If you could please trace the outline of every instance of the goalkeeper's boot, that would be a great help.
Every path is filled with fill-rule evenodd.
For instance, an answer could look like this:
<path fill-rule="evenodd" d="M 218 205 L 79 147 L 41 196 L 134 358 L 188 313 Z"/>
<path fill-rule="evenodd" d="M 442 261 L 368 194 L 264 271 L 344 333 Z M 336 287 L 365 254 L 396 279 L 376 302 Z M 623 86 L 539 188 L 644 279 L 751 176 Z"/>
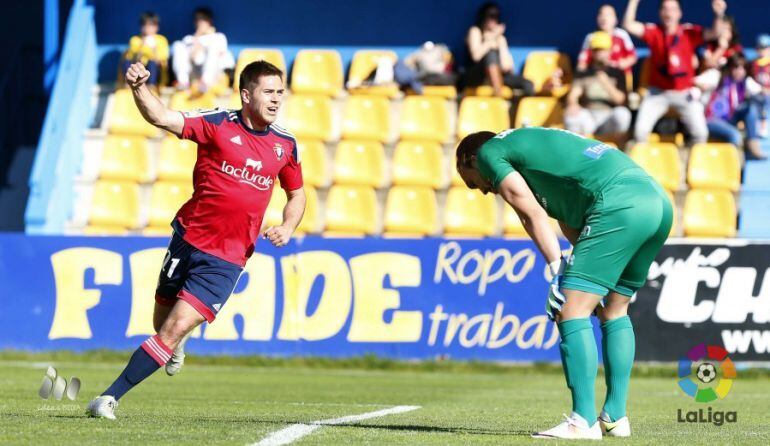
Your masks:
<path fill-rule="evenodd" d="M 173 376 L 180 372 L 181 369 L 184 364 L 185 354 L 184 349 L 185 345 L 191 334 L 192 333 L 188 333 L 180 342 L 174 350 L 172 355 L 168 362 L 165 365 L 165 370 L 168 376 Z"/>
<path fill-rule="evenodd" d="M 593 426 L 589 426 L 586 420 L 574 413 L 569 417 L 564 415 L 565 421 L 554 427 L 545 431 L 532 434 L 532 438 L 551 439 L 573 439 L 602 440 L 602 433 L 599 426 L 599 422 L 595 422 Z"/>
<path fill-rule="evenodd" d="M 630 424 L 627 415 L 614 422 L 610 421 L 611 419 L 606 412 L 602 411 L 598 420 L 600 426 L 604 436 L 613 437 L 630 437 L 631 432 Z"/>
<path fill-rule="evenodd" d="M 89 417 L 104 418 L 112 420 L 116 419 L 114 411 L 118 404 L 118 402 L 113 396 L 107 395 L 102 395 L 92 400 L 87 406 L 86 413 Z"/>

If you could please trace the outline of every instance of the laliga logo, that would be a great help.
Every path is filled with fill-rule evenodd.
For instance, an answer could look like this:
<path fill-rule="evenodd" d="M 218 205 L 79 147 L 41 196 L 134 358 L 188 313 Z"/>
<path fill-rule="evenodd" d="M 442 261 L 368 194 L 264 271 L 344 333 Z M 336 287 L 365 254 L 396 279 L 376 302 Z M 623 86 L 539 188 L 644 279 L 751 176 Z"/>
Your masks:
<path fill-rule="evenodd" d="M 737 378 L 736 366 L 728 356 L 727 350 L 720 346 L 700 344 L 689 350 L 685 358 L 680 359 L 678 367 L 678 385 L 685 394 L 699 403 L 707 403 L 725 398 L 731 390 L 733 380 Z M 710 405 L 707 410 L 685 411 L 678 409 L 677 414 L 677 421 L 681 423 L 709 423 L 720 426 L 726 422 L 731 423 L 737 422 L 737 411 L 715 411 Z"/>
<path fill-rule="evenodd" d="M 247 157 L 245 167 L 241 168 L 237 168 L 232 165 L 227 163 L 227 161 L 223 161 L 221 168 L 222 172 L 237 178 L 239 182 L 249 185 L 259 190 L 265 191 L 269 189 L 273 183 L 273 179 L 270 177 L 256 174 L 262 169 L 262 161 L 254 160 Z"/>

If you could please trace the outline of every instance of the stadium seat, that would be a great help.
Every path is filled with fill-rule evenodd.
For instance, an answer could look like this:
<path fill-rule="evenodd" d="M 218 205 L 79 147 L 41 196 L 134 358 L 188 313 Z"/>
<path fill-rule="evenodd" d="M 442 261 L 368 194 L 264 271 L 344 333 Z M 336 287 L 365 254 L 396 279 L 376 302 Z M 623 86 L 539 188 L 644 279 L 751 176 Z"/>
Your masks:
<path fill-rule="evenodd" d="M 766 240 L 770 238 L 770 204 L 770 192 L 766 191 L 757 191 L 747 192 L 743 190 L 740 196 L 740 205 L 739 236 L 747 238 L 758 238 Z"/>
<path fill-rule="evenodd" d="M 332 138 L 332 102 L 328 97 L 317 95 L 292 95 L 287 98 L 283 108 L 282 122 L 284 126 L 293 133 L 296 137 L 320 140 L 329 142 Z"/>
<path fill-rule="evenodd" d="M 160 130 L 145 121 L 135 104 L 132 93 L 129 89 L 121 89 L 114 92 L 111 112 L 110 110 L 108 128 L 109 132 L 113 134 L 136 135 L 148 137 L 153 137 L 158 136 Z"/>
<path fill-rule="evenodd" d="M 334 183 L 339 184 L 360 185 L 378 188 L 383 186 L 385 182 L 385 152 L 381 143 L 374 141 L 353 141 L 349 140 L 340 142 L 336 148 L 334 162 Z"/>
<path fill-rule="evenodd" d="M 378 215 L 376 194 L 373 188 L 362 186 L 336 185 L 330 188 L 327 198 L 326 211 L 326 229 L 325 234 L 331 236 L 354 236 L 371 235 L 377 232 Z"/>
<path fill-rule="evenodd" d="M 306 197 L 306 203 L 305 212 L 296 233 L 301 234 L 309 233 L 313 234 L 319 232 L 319 207 L 316 189 L 306 185 L 304 189 Z M 286 193 L 277 183 L 273 188 L 271 200 L 266 210 L 263 225 L 263 229 L 281 224 L 283 220 L 283 209 L 287 201 Z"/>
<path fill-rule="evenodd" d="M 206 110 L 212 109 L 216 107 L 216 98 L 214 94 L 210 92 L 200 94 L 187 91 L 178 91 L 172 95 L 169 104 L 169 108 L 173 110 L 183 111 Z"/>
<path fill-rule="evenodd" d="M 426 96 L 438 97 L 448 99 L 455 99 L 457 96 L 457 91 L 454 85 L 424 85 L 423 88 L 423 95 Z"/>
<path fill-rule="evenodd" d="M 527 79 L 533 82 L 534 86 L 536 92 L 542 92 L 545 85 L 557 69 L 561 69 L 563 73 L 562 80 L 562 86 L 556 89 L 552 92 L 552 96 L 560 97 L 564 95 L 569 91 L 572 78 L 572 70 L 568 55 L 554 51 L 533 51 L 527 55 L 522 75 Z"/>
<path fill-rule="evenodd" d="M 475 87 L 469 87 L 464 90 L 465 96 L 473 96 L 490 97 L 494 96 L 494 90 L 491 85 L 482 85 Z M 514 95 L 514 91 L 508 86 L 503 86 L 501 90 L 502 96 L 505 99 L 512 99 Z"/>
<path fill-rule="evenodd" d="M 694 189 L 687 192 L 684 208 L 684 231 L 687 237 L 733 237 L 736 233 L 736 206 L 734 198 L 731 192 L 726 190 Z"/>
<path fill-rule="evenodd" d="M 442 149 L 438 143 L 434 142 L 412 141 L 402 141 L 397 144 L 393 154 L 393 183 L 397 185 L 426 186 L 436 189 L 442 188 L 444 184 Z"/>
<path fill-rule="evenodd" d="M 260 60 L 264 60 L 274 65 L 286 73 L 286 66 L 284 57 L 282 51 L 277 49 L 257 48 L 245 48 L 239 53 L 234 75 L 233 89 L 237 92 L 239 89 L 239 81 L 240 75 L 246 65 L 252 62 Z"/>
<path fill-rule="evenodd" d="M 749 160 L 745 165 L 743 178 L 742 191 L 770 192 L 770 175 L 767 174 L 770 172 L 770 160 Z"/>
<path fill-rule="evenodd" d="M 514 127 L 516 128 L 537 126 L 550 127 L 563 127 L 563 111 L 558 99 L 554 97 L 526 97 L 521 99 L 517 108 Z"/>
<path fill-rule="evenodd" d="M 691 188 L 721 188 L 736 192 L 741 188 L 741 162 L 737 148 L 730 143 L 702 143 L 694 145 L 691 151 L 689 161 L 687 179 Z"/>
<path fill-rule="evenodd" d="M 149 226 L 168 226 L 174 218 L 179 208 L 193 195 L 193 185 L 189 182 L 176 182 L 158 181 L 152 185 L 149 212 Z"/>
<path fill-rule="evenodd" d="M 392 236 L 396 235 L 407 236 L 427 236 L 435 234 L 437 230 L 438 214 L 435 192 L 432 188 L 423 187 L 394 186 L 389 190 L 385 207 L 384 228 L 387 235 Z"/>
<path fill-rule="evenodd" d="M 630 155 L 633 160 L 643 168 L 666 189 L 672 191 L 678 190 L 681 182 L 681 161 L 678 152 L 677 147 L 671 143 L 639 143 L 632 148 Z"/>
<path fill-rule="evenodd" d="M 400 129 L 400 138 L 406 139 L 432 141 L 443 143 L 451 138 L 450 118 L 447 108 L 446 100 L 439 97 L 427 96 L 408 96 L 403 100 L 400 115 L 401 120 Z"/>
<path fill-rule="evenodd" d="M 342 130 L 342 137 L 348 139 L 358 139 L 375 140 L 385 143 L 390 140 L 390 106 L 387 98 L 379 96 L 358 95 L 360 96 L 350 96 L 346 102 L 343 115 Z"/>
<path fill-rule="evenodd" d="M 197 158 L 197 145 L 194 141 L 178 139 L 172 135 L 162 140 L 157 162 L 158 176 L 158 180 L 183 181 L 192 181 L 193 171 Z"/>
<path fill-rule="evenodd" d="M 459 186 L 466 187 L 466 186 L 460 175 L 456 168 L 457 162 L 456 156 L 452 156 L 451 164 L 449 165 L 450 185 L 453 186 Z"/>
<path fill-rule="evenodd" d="M 150 163 L 150 152 L 146 138 L 139 136 L 127 136 L 109 135 L 104 140 L 100 169 L 100 178 L 111 180 L 125 180 L 143 183 L 152 181 L 154 177 Z"/>
<path fill-rule="evenodd" d="M 293 65 L 291 79 L 291 88 L 294 93 L 303 94 L 320 94 L 330 96 L 338 96 L 343 88 L 343 75 L 342 62 L 339 53 L 333 50 L 301 50 L 297 54 Z"/>
<path fill-rule="evenodd" d="M 168 238 L 172 237 L 173 229 L 167 224 L 162 226 L 149 226 L 145 227 L 142 231 L 142 235 L 150 237 L 164 237 Z"/>
<path fill-rule="evenodd" d="M 470 189 L 464 187 L 453 187 L 449 189 L 446 202 L 444 224 L 445 237 L 451 238 L 456 237 L 475 237 L 490 236 L 495 235 L 498 217 L 497 203 L 494 194 L 483 195 L 480 191 Z"/>
<path fill-rule="evenodd" d="M 349 71 L 348 82 L 357 86 L 349 90 L 353 94 L 377 95 L 391 97 L 395 97 L 399 95 L 399 88 L 395 83 L 388 85 L 366 86 L 360 86 L 362 82 L 366 80 L 377 67 L 380 59 L 385 58 L 394 65 L 398 58 L 395 52 L 388 50 L 357 50 L 353 56 Z"/>
<path fill-rule="evenodd" d="M 89 224 L 96 226 L 107 226 L 127 228 L 135 228 L 139 226 L 139 212 L 140 192 L 138 184 L 134 182 L 101 180 L 94 183 L 92 201 L 89 216 Z"/>
<path fill-rule="evenodd" d="M 299 140 L 297 143 L 299 155 L 302 165 L 302 171 L 304 184 L 316 187 L 326 187 L 330 182 L 326 152 L 323 142 L 315 140 Z"/>
<path fill-rule="evenodd" d="M 672 225 L 669 233 L 669 237 L 674 237 L 679 235 L 679 230 L 680 226 L 679 219 L 679 212 L 676 203 L 675 197 L 672 191 L 666 190 L 666 194 L 668 199 L 671 204 L 673 212 L 672 219 Z"/>
<path fill-rule="evenodd" d="M 124 227 L 118 226 L 96 225 L 89 225 L 83 228 L 83 234 L 90 236 L 121 236 L 128 235 L 129 231 Z"/>
<path fill-rule="evenodd" d="M 458 117 L 458 123 L 457 138 L 461 139 L 468 134 L 484 130 L 491 131 L 496 133 L 510 128 L 510 119 L 508 102 L 501 98 L 491 97 L 492 98 L 478 97 L 466 97 L 461 101 Z"/>

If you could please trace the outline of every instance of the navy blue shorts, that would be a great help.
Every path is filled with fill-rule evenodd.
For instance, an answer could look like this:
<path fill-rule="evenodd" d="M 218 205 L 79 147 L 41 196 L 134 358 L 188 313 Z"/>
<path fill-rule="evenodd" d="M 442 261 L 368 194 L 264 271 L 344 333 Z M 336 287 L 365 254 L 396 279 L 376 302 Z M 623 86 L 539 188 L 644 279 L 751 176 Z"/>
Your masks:
<path fill-rule="evenodd" d="M 218 312 L 228 299 L 235 287 L 242 270 L 240 266 L 226 261 L 198 249 L 186 242 L 175 230 L 162 266 L 157 287 L 155 299 L 158 304 L 168 306 L 173 306 L 177 299 L 181 299 L 193 306 L 209 323 L 214 320 Z"/>

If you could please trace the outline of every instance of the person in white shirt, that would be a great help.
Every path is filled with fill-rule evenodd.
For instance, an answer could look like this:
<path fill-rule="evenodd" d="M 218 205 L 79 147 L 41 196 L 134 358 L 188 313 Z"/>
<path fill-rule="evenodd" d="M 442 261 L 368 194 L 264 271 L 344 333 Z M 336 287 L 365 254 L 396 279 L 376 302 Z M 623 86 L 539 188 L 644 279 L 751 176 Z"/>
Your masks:
<path fill-rule="evenodd" d="M 177 81 L 178 89 L 185 90 L 194 85 L 199 91 L 204 92 L 220 81 L 225 69 L 234 68 L 234 58 L 227 48 L 227 39 L 223 33 L 217 31 L 213 24 L 213 12 L 208 8 L 202 7 L 196 9 L 194 13 L 195 33 L 185 36 L 182 40 L 174 42 L 172 47 L 173 59 L 173 68 Z"/>

